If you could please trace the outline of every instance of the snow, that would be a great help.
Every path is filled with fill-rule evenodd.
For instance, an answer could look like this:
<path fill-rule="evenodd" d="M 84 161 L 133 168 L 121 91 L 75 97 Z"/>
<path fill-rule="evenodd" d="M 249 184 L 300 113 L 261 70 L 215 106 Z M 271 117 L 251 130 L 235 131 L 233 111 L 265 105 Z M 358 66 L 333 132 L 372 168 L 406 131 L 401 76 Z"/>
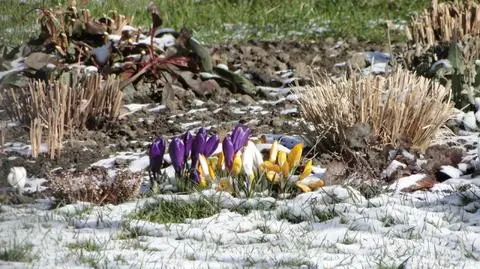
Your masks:
<path fill-rule="evenodd" d="M 301 194 L 290 200 L 277 200 L 270 198 L 237 199 L 224 192 L 216 193 L 209 191 L 187 195 L 159 195 L 117 205 L 96 206 L 86 203 L 78 203 L 49 210 L 52 205 L 48 200 L 40 200 L 30 205 L 0 206 L 0 229 L 4 236 L 0 237 L 0 243 L 5 246 L 14 241 L 32 245 L 36 258 L 29 264 L 0 261 L 0 268 L 90 268 L 89 264 L 81 263 L 89 258 L 108 268 L 334 268 L 377 268 L 379 263 L 398 266 L 405 261 L 405 268 L 478 268 L 480 256 L 480 241 L 477 236 L 480 231 L 480 187 L 470 184 L 468 190 L 453 192 L 445 190 L 409 193 L 389 192 L 368 200 L 352 187 L 328 186 L 315 192 Z M 219 204 L 221 208 L 220 213 L 201 219 L 188 219 L 183 223 L 160 224 L 126 217 L 131 213 L 149 203 L 155 203 L 158 199 L 183 200 L 192 203 L 203 197 Z M 91 251 L 69 247 L 88 240 L 99 246 L 98 250 Z M 450 180 L 435 186 L 444 185 L 454 189 L 469 182 Z M 130 238 L 120 237 L 128 230 L 137 231 L 137 235 Z M 240 213 L 239 208 L 250 209 Z"/>

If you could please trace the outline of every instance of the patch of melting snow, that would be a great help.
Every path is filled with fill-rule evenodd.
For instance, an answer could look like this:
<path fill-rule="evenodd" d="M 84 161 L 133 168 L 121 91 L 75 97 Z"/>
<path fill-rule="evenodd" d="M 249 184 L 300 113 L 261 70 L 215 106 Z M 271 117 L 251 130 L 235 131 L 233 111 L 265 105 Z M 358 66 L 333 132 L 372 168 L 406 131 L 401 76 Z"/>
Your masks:
<path fill-rule="evenodd" d="M 166 109 L 166 105 L 159 105 L 155 107 L 147 110 L 150 112 L 158 112 L 162 110 Z"/>
<path fill-rule="evenodd" d="M 32 149 L 31 145 L 26 144 L 19 142 L 8 142 L 3 145 L 3 150 L 6 152 L 15 152 L 23 156 L 31 156 L 32 154 Z M 43 143 L 42 142 L 39 149 L 39 153 L 45 153 L 49 150 L 47 144 Z"/>
<path fill-rule="evenodd" d="M 196 121 L 192 122 L 186 123 L 181 123 L 180 126 L 180 128 L 184 130 L 188 130 L 194 126 L 198 126 L 202 124 L 204 122 L 200 121 Z"/>
<path fill-rule="evenodd" d="M 0 205 L 0 228 L 4 234 L 10 235 L 9 240 L 32 245 L 32 251 L 38 257 L 27 266 L 39 268 L 89 268 L 69 245 L 90 241 L 101 247 L 97 252 L 83 251 L 85 257 L 96 256 L 99 264 L 117 268 L 240 268 L 290 268 L 294 265 L 303 268 L 370 268 L 380 261 L 397 266 L 405 261 L 404 268 L 477 268 L 480 255 L 480 214 L 478 201 L 458 203 L 460 195 L 465 195 L 467 191 L 456 194 L 441 191 L 406 193 L 386 193 L 368 200 L 352 187 L 328 186 L 314 192 L 301 194 L 291 200 L 276 200 L 272 198 L 238 199 L 226 193 L 215 193 L 210 190 L 190 195 L 159 195 L 149 198 L 144 198 L 118 205 L 95 206 L 87 203 L 78 203 L 51 210 L 51 202 L 39 199 L 36 204 L 18 206 Z M 193 203 L 202 197 L 210 199 L 220 206 L 220 213 L 200 219 L 189 219 L 182 223 L 163 224 L 128 218 L 127 215 L 149 203 L 155 203 L 158 199 L 181 200 Z M 121 239 L 120 235 L 125 234 L 129 230 L 142 234 L 130 240 Z M 2 261 L 1 265 L 6 268 L 20 267 L 28 264 Z M 468 191 L 480 197 L 480 188 L 472 185 Z M 122 264 L 117 263 L 118 257 L 122 258 Z M 450 184 L 458 184 L 451 179 Z"/>

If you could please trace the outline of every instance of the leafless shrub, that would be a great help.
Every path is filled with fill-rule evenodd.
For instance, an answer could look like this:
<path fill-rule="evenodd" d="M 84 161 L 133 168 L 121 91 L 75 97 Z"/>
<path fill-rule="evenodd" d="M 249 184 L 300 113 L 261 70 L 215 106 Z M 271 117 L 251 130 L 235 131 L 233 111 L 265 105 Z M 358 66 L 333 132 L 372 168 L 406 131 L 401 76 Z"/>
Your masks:
<path fill-rule="evenodd" d="M 118 204 L 133 198 L 139 194 L 142 178 L 142 173 L 133 173 L 125 170 L 117 172 L 115 176 L 108 175 L 107 170 L 89 170 L 82 172 L 65 172 L 55 176 L 50 179 L 50 189 L 55 198 L 66 203 L 74 203 L 78 201 L 88 202 L 101 205 L 104 204 Z"/>
<path fill-rule="evenodd" d="M 398 69 L 385 77 L 370 76 L 359 79 L 343 79 L 337 82 L 327 79 L 316 81 L 314 86 L 301 87 L 296 89 L 302 114 L 307 123 L 306 128 L 307 134 L 312 141 L 318 141 L 319 149 L 323 151 L 342 152 L 345 148 L 362 147 L 362 143 L 398 147 L 406 143 L 411 144 L 414 148 L 425 149 L 429 144 L 436 133 L 450 117 L 453 105 L 450 101 L 450 93 L 448 89 L 423 77 L 419 77 L 402 69 Z"/>

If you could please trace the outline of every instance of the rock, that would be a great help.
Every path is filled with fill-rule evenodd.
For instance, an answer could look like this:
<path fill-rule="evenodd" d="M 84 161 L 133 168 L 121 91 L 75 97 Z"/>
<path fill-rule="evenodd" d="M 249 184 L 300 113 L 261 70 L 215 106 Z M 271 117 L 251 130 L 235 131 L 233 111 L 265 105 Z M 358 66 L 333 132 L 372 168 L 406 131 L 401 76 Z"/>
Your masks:
<path fill-rule="evenodd" d="M 463 175 L 463 172 L 459 169 L 449 165 L 443 165 L 445 166 L 441 166 L 440 170 L 435 173 L 436 180 L 439 182 L 442 182 L 448 179 L 453 178 L 458 178 Z"/>
<path fill-rule="evenodd" d="M 130 161 L 126 158 L 118 157 L 115 160 L 115 165 L 118 166 L 126 166 L 129 162 Z"/>
<path fill-rule="evenodd" d="M 465 128 L 468 130 L 472 131 L 477 130 L 476 118 L 474 112 L 472 111 L 470 111 L 466 113 L 465 114 L 462 121 Z"/>
<path fill-rule="evenodd" d="M 407 167 L 407 165 L 396 160 L 393 160 L 388 166 L 382 173 L 382 177 L 383 176 L 386 178 L 390 178 L 393 174 L 395 172 L 398 170 L 403 169 Z"/>
<path fill-rule="evenodd" d="M 238 99 L 238 101 L 242 104 L 247 106 L 255 104 L 256 102 L 251 96 L 247 95 L 241 95 Z"/>
<path fill-rule="evenodd" d="M 356 53 L 351 56 L 352 57 L 348 60 L 348 64 L 353 68 L 358 68 L 360 69 L 365 67 L 366 65 L 365 57 L 364 53 Z"/>

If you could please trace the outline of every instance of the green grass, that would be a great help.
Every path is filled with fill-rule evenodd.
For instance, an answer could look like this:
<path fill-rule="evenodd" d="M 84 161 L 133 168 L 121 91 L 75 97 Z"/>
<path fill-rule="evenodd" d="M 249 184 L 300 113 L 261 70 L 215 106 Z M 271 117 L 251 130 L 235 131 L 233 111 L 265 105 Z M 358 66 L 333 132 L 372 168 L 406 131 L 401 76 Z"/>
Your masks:
<path fill-rule="evenodd" d="M 346 38 L 354 36 L 360 40 L 382 43 L 386 43 L 386 32 L 385 27 L 380 21 L 385 19 L 395 21 L 408 20 L 410 16 L 428 6 L 431 0 L 420 0 L 416 1 L 402 0 L 391 1 L 383 0 L 230 0 L 185 0 L 181 1 L 167 0 L 157 0 L 156 2 L 164 22 L 163 26 L 178 29 L 185 26 L 193 30 L 195 37 L 206 44 L 240 41 L 265 39 L 269 40 L 288 39 L 302 40 L 307 39 L 318 39 L 322 37 Z M 3 25 L 0 31 L 0 43 L 4 42 L 17 43 L 31 34 L 34 28 L 35 13 L 31 13 L 24 18 L 25 13 L 34 7 L 40 7 L 39 1 L 29 1 L 36 4 L 19 5 L 16 0 L 7 0 L 2 5 L 4 11 L 0 17 L 0 21 Z M 105 14 L 110 10 L 116 10 L 123 14 L 134 16 L 134 24 L 147 28 L 150 22 L 150 18 L 146 11 L 146 7 L 150 0 L 129 1 L 125 0 L 96 1 L 91 0 L 87 5 L 95 16 Z M 63 3 L 67 0 L 44 0 L 45 6 L 52 6 L 58 2 Z M 392 32 L 393 41 L 403 39 L 403 32 Z M 77 1 L 80 8 L 83 1 Z"/>
<path fill-rule="evenodd" d="M 220 208 L 217 202 L 204 199 L 200 199 L 191 203 L 181 200 L 174 200 L 170 201 L 166 200 L 160 200 L 155 203 L 146 205 L 145 207 L 134 213 L 129 216 L 132 219 L 139 219 L 159 223 L 184 223 L 186 219 L 199 219 L 209 217 L 220 212 Z"/>
<path fill-rule="evenodd" d="M 70 243 L 66 246 L 70 249 L 79 249 L 87 251 L 99 251 L 101 248 L 102 247 L 93 240 L 87 239 L 89 240 L 74 242 L 76 243 Z"/>
<path fill-rule="evenodd" d="M 7 246 L 0 247 L 0 260 L 6 261 L 17 262 L 30 262 L 35 258 L 32 254 L 32 245 L 28 244 L 20 244 L 14 241 L 14 242 Z"/>

